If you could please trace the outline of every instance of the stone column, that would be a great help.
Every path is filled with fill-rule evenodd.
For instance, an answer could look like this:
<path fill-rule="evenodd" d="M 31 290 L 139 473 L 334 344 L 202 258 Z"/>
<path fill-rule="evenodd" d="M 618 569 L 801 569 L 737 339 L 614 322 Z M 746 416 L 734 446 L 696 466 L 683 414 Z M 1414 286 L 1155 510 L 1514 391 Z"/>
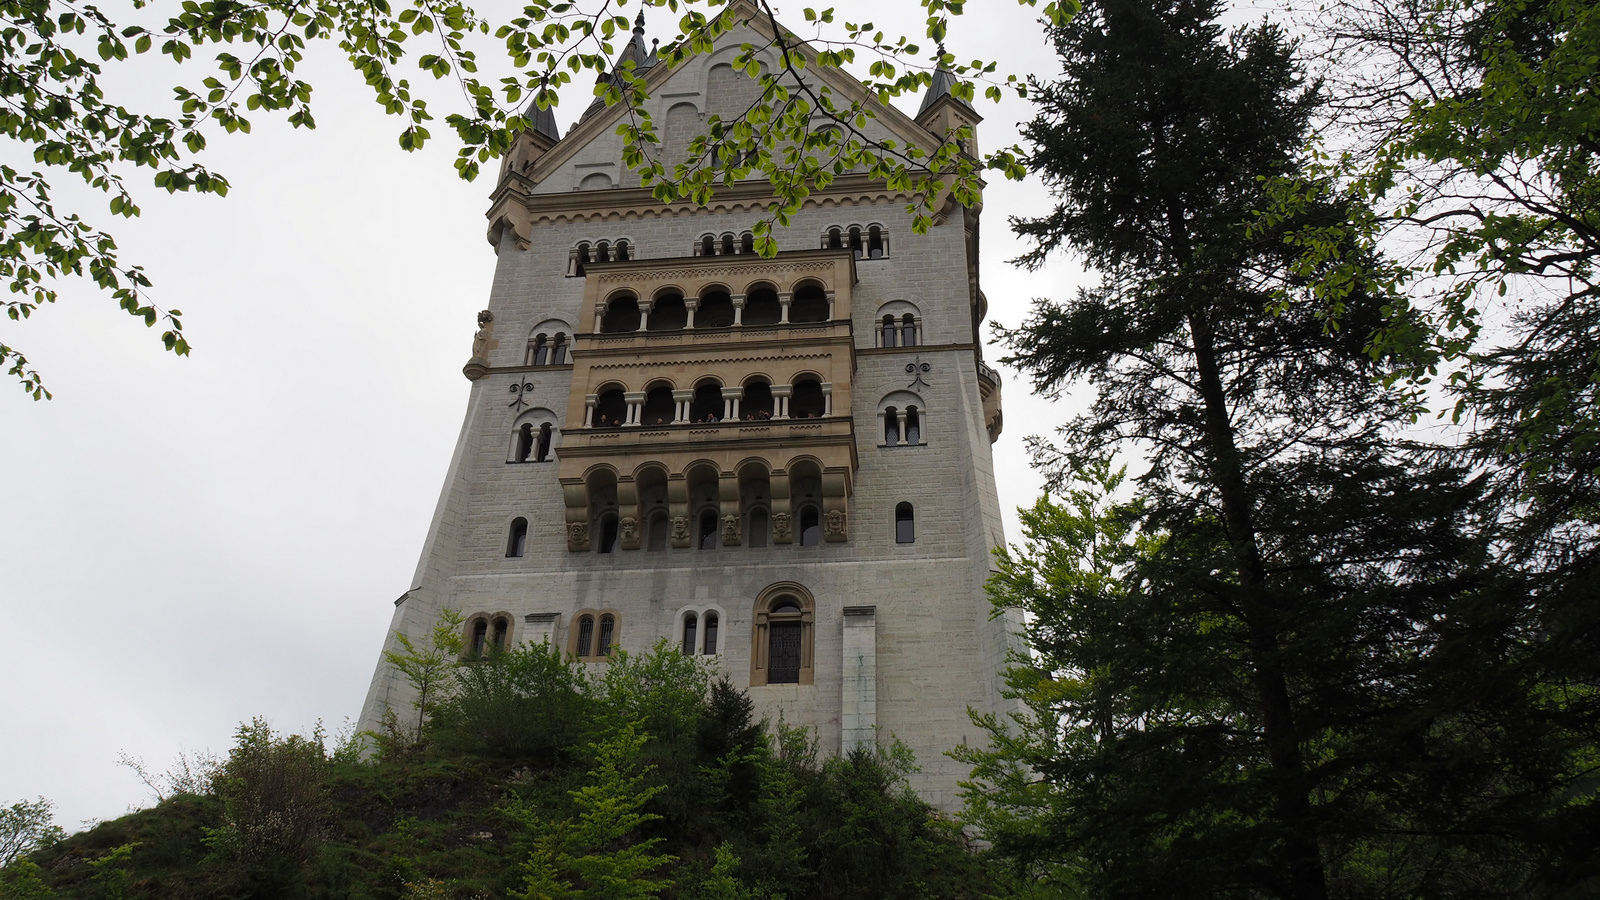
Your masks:
<path fill-rule="evenodd" d="M 742 387 L 729 388 L 725 387 L 722 391 L 725 406 L 724 421 L 737 421 L 740 414 L 740 405 L 743 393 Z"/>
<path fill-rule="evenodd" d="M 640 301 L 638 305 L 640 310 L 641 316 L 640 324 L 637 330 L 641 332 L 647 331 L 647 326 L 649 315 L 653 308 L 653 301 Z"/>
<path fill-rule="evenodd" d="M 684 549 L 691 546 L 691 530 L 689 521 L 688 486 L 686 479 L 682 474 L 673 474 L 668 477 L 668 494 L 670 521 L 670 543 L 673 548 Z"/>
<path fill-rule="evenodd" d="M 789 404 L 793 389 L 792 385 L 772 385 L 771 390 L 774 401 L 774 419 L 789 419 Z"/>
<path fill-rule="evenodd" d="M 788 292 L 779 293 L 779 299 L 781 312 L 779 324 L 789 324 L 790 320 L 790 309 L 792 301 L 792 293 Z"/>
<path fill-rule="evenodd" d="M 594 326 L 593 331 L 596 333 L 601 333 L 605 308 L 605 303 L 598 303 L 595 308 Z"/>
<path fill-rule="evenodd" d="M 719 525 L 720 529 L 719 546 L 740 546 L 742 542 L 742 518 L 740 506 L 740 488 L 737 473 L 721 475 L 719 479 Z"/>
<path fill-rule="evenodd" d="M 598 398 L 596 394 L 588 394 L 585 398 L 585 409 L 583 427 L 588 428 L 593 427 L 593 418 Z"/>
<path fill-rule="evenodd" d="M 789 475 L 785 472 L 772 472 L 769 478 L 769 488 L 771 496 L 772 526 L 774 544 L 789 544 L 794 542 L 794 524 L 792 516 L 791 489 Z"/>
<path fill-rule="evenodd" d="M 642 405 L 646 396 L 644 392 L 625 392 L 624 397 L 627 407 L 627 411 L 625 425 L 636 426 L 641 424 Z"/>
<path fill-rule="evenodd" d="M 621 550 L 638 550 L 640 546 L 640 525 L 637 483 L 631 478 L 617 482 L 617 492 L 619 539 Z"/>
<path fill-rule="evenodd" d="M 897 443 L 902 444 L 909 443 L 906 424 L 907 420 L 906 411 L 903 409 L 899 409 L 896 414 L 898 422 L 897 437 Z"/>
<path fill-rule="evenodd" d="M 861 747 L 872 748 L 876 741 L 876 675 L 875 606 L 848 606 L 843 608 L 843 640 L 841 716 L 841 755 Z"/>
<path fill-rule="evenodd" d="M 690 409 L 693 398 L 693 390 L 674 390 L 672 394 L 675 404 L 675 414 L 674 423 L 688 423 L 690 416 Z"/>
<path fill-rule="evenodd" d="M 878 428 L 879 444 L 885 446 L 891 446 L 889 441 L 887 428 L 888 424 L 887 414 L 885 410 L 879 410 L 877 414 Z"/>
<path fill-rule="evenodd" d="M 836 296 L 834 291 L 827 291 L 826 296 L 828 307 L 828 318 L 830 322 L 836 318 L 835 311 L 835 300 Z"/>
<path fill-rule="evenodd" d="M 832 391 L 833 387 L 831 382 L 828 382 L 819 384 L 824 398 L 824 404 L 823 417 L 833 416 L 832 405 Z"/>
<path fill-rule="evenodd" d="M 699 303 L 699 297 L 685 297 L 684 302 L 687 313 L 686 329 L 695 329 L 695 316 Z"/>
<path fill-rule="evenodd" d="M 746 296 L 742 294 L 731 295 L 731 300 L 734 310 L 734 320 L 733 325 L 736 327 L 742 326 L 742 315 L 746 302 Z"/>

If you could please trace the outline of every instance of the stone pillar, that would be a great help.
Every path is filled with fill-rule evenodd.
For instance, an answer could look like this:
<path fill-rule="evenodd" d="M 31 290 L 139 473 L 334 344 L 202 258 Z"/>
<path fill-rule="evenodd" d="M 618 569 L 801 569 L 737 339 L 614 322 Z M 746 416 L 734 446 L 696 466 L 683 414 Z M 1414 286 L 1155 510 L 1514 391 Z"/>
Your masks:
<path fill-rule="evenodd" d="M 891 446 L 888 437 L 888 433 L 887 429 L 888 423 L 887 415 L 885 410 L 879 410 L 877 414 L 879 444 L 883 446 Z"/>
<path fill-rule="evenodd" d="M 721 475 L 719 479 L 719 511 L 720 523 L 719 546 L 740 546 L 742 542 L 742 519 L 740 505 L 740 488 L 737 473 Z"/>
<path fill-rule="evenodd" d="M 596 394 L 588 394 L 585 398 L 585 409 L 583 427 L 588 428 L 593 427 L 593 418 L 598 398 Z"/>
<path fill-rule="evenodd" d="M 789 544 L 794 542 L 794 525 L 792 511 L 790 479 L 786 471 L 772 473 L 769 478 L 769 487 L 771 498 L 772 526 L 774 544 Z"/>
<path fill-rule="evenodd" d="M 695 329 L 695 316 L 699 303 L 699 297 L 685 297 L 684 302 L 687 313 L 686 329 Z"/>
<path fill-rule="evenodd" d="M 625 425 L 636 426 L 641 424 L 642 405 L 647 395 L 643 392 L 625 392 L 624 397 L 627 407 Z"/>
<path fill-rule="evenodd" d="M 640 324 L 637 330 L 641 332 L 647 331 L 647 326 L 649 315 L 653 308 L 653 301 L 644 300 L 639 302 L 638 306 L 641 314 L 641 319 Z"/>
<path fill-rule="evenodd" d="M 675 404 L 675 414 L 674 423 L 688 423 L 690 416 L 690 409 L 693 398 L 693 390 L 674 390 L 672 394 Z"/>
<path fill-rule="evenodd" d="M 833 387 L 830 381 L 819 384 L 824 398 L 824 409 L 822 415 L 828 417 L 833 415 L 832 406 L 832 391 Z"/>
<path fill-rule="evenodd" d="M 746 302 L 746 296 L 742 294 L 731 295 L 731 300 L 734 310 L 734 320 L 733 325 L 736 327 L 742 326 L 742 315 Z"/>
<path fill-rule="evenodd" d="M 535 645 L 542 643 L 556 644 L 558 639 L 558 632 L 560 617 L 560 613 L 532 613 L 524 616 L 525 626 L 522 638 L 525 641 Z"/>
<path fill-rule="evenodd" d="M 738 421 L 743 392 L 742 387 L 729 388 L 725 387 L 721 390 L 725 405 L 724 416 L 724 421 Z"/>
<path fill-rule="evenodd" d="M 668 495 L 670 520 L 670 543 L 673 548 L 684 549 L 691 546 L 691 532 L 689 520 L 688 485 L 683 474 L 673 474 L 668 477 Z"/>
<path fill-rule="evenodd" d="M 788 292 L 783 292 L 778 295 L 781 311 L 779 324 L 789 324 L 790 320 L 789 316 L 792 299 L 792 293 Z"/>
<path fill-rule="evenodd" d="M 789 419 L 789 405 L 793 389 L 792 385 L 772 385 L 771 390 L 774 401 L 774 419 Z"/>
<path fill-rule="evenodd" d="M 904 444 L 909 443 L 906 424 L 907 420 L 906 412 L 904 408 L 897 410 L 896 414 L 898 422 L 897 437 L 897 444 Z"/>
<path fill-rule="evenodd" d="M 638 550 L 640 546 L 640 534 L 637 483 L 631 478 L 619 479 L 617 486 L 619 541 L 622 550 Z"/>
<path fill-rule="evenodd" d="M 826 296 L 828 307 L 828 318 L 830 322 L 836 318 L 835 309 L 835 298 L 836 296 L 834 291 L 827 291 Z"/>
<path fill-rule="evenodd" d="M 861 747 L 873 748 L 876 741 L 876 675 L 875 606 L 848 606 L 843 608 L 843 640 L 841 716 L 841 755 Z"/>
<path fill-rule="evenodd" d="M 605 305 L 602 303 L 596 305 L 595 309 L 594 326 L 593 331 L 597 333 L 601 332 L 602 328 Z"/>

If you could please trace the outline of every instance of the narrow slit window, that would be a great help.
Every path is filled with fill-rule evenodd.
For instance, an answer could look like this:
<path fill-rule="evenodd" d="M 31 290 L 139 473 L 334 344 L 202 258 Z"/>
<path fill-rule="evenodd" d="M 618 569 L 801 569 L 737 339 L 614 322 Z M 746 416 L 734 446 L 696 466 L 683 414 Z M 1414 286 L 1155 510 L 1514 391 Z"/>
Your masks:
<path fill-rule="evenodd" d="M 884 443 L 889 446 L 899 445 L 901 437 L 900 430 L 899 413 L 895 407 L 888 407 L 883 413 L 884 429 Z"/>
<path fill-rule="evenodd" d="M 717 651 L 718 629 L 719 622 L 717 614 L 707 612 L 705 619 L 704 648 L 702 652 L 706 655 L 715 655 Z"/>
<path fill-rule="evenodd" d="M 801 546 L 817 546 L 821 541 L 820 512 L 815 506 L 806 506 L 801 510 L 800 517 Z"/>
<path fill-rule="evenodd" d="M 553 431 L 552 423 L 543 423 L 538 431 L 536 462 L 543 462 L 549 460 L 551 450 Z"/>
<path fill-rule="evenodd" d="M 917 346 L 919 342 L 915 317 L 911 314 L 905 314 L 902 318 L 902 326 L 901 330 L 902 342 L 902 346 L 909 347 Z"/>
<path fill-rule="evenodd" d="M 704 510 L 699 517 L 699 536 L 698 545 L 700 550 L 709 550 L 716 549 L 718 538 L 718 518 L 716 512 L 709 510 Z"/>
<path fill-rule="evenodd" d="M 603 516 L 598 524 L 599 539 L 597 546 L 597 553 L 608 554 L 613 553 L 617 549 L 618 535 L 618 517 L 613 513 L 608 513 Z"/>
<path fill-rule="evenodd" d="M 753 549 L 759 549 L 767 547 L 768 542 L 769 518 L 766 509 L 754 509 L 750 515 L 746 538 L 746 545 Z"/>
<path fill-rule="evenodd" d="M 906 408 L 905 414 L 906 418 L 906 443 L 910 445 L 919 445 L 921 441 L 921 425 L 919 411 L 914 405 Z"/>
<path fill-rule="evenodd" d="M 519 517 L 513 520 L 508 538 L 506 552 L 506 557 L 522 557 L 525 551 L 528 525 L 526 518 Z"/>
<path fill-rule="evenodd" d="M 482 656 L 485 650 L 488 630 L 488 623 L 480 618 L 474 624 L 470 652 L 473 657 Z"/>
<path fill-rule="evenodd" d="M 888 348 L 892 348 L 896 346 L 897 329 L 892 315 L 885 315 L 880 332 L 881 338 L 881 346 Z"/>
<path fill-rule="evenodd" d="M 544 334 L 539 334 L 535 339 L 532 357 L 530 361 L 532 365 L 540 366 L 545 365 L 549 362 L 549 353 L 550 349 L 547 336 Z"/>
<path fill-rule="evenodd" d="M 695 614 L 691 613 L 684 617 L 682 644 L 682 655 L 695 655 L 696 645 L 697 618 Z"/>
<path fill-rule="evenodd" d="M 567 337 L 564 333 L 558 333 L 555 338 L 551 353 L 550 364 L 557 365 L 566 363 Z"/>
<path fill-rule="evenodd" d="M 503 618 L 498 618 L 494 620 L 492 641 L 491 648 L 495 651 L 502 651 L 506 649 L 509 629 L 509 622 Z"/>
<path fill-rule="evenodd" d="M 587 615 L 580 618 L 579 622 L 578 641 L 576 650 L 579 657 L 586 657 L 591 655 L 590 650 L 594 635 L 595 621 L 593 617 Z"/>
<path fill-rule="evenodd" d="M 532 423 L 526 423 L 519 428 L 517 440 L 517 448 L 514 460 L 519 463 L 527 462 L 533 450 L 535 441 Z"/>
<path fill-rule="evenodd" d="M 600 622 L 599 633 L 596 646 L 596 656 L 611 656 L 615 630 L 615 618 L 610 615 L 602 615 Z"/>
<path fill-rule="evenodd" d="M 904 544 L 914 543 L 915 539 L 914 513 L 912 504 L 905 502 L 897 504 L 895 511 L 895 526 L 896 542 Z"/>

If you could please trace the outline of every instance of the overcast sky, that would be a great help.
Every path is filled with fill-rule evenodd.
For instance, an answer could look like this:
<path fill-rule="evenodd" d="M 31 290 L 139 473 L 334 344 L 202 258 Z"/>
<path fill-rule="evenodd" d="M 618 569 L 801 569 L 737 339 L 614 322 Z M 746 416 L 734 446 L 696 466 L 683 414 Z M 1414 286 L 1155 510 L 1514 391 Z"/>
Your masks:
<path fill-rule="evenodd" d="M 460 371 L 469 354 L 475 313 L 486 305 L 496 256 L 483 237 L 491 176 L 469 184 L 456 179 L 447 140 L 417 155 L 397 149 L 398 119 L 385 118 L 329 45 L 303 71 L 315 87 L 316 131 L 295 131 L 258 113 L 254 134 L 215 139 L 204 160 L 233 183 L 227 198 L 164 195 L 137 173 L 143 218 L 112 221 L 99 197 L 80 209 L 117 236 L 125 258 L 148 269 L 160 305 L 182 308 L 194 355 L 180 359 L 162 351 L 157 337 L 83 282 L 63 283 L 61 302 L 22 325 L 0 321 L 0 339 L 24 350 L 56 395 L 35 404 L 10 382 L 0 384 L 0 771 L 0 806 L 40 794 L 56 802 L 61 825 L 111 818 L 151 801 L 145 787 L 115 760 L 120 750 L 164 770 L 181 749 L 225 751 L 239 722 L 261 715 L 281 729 L 305 732 L 319 719 L 333 731 L 358 713 L 398 594 L 407 590 L 465 410 L 469 384 Z M 1065 296 L 1083 279 L 1071 260 L 1030 275 L 1005 263 L 1019 252 L 1004 219 L 1042 212 L 1050 203 L 1040 183 L 992 182 L 985 196 L 982 279 L 993 321 L 1016 325 L 1035 296 Z M 957 56 L 999 59 L 1004 70 L 1052 76 L 1058 68 L 1031 11 L 1001 0 L 969 4 L 947 43 Z M 1031 503 L 1040 488 L 1021 443 L 1068 417 L 1067 406 L 1030 397 L 1025 384 L 1006 372 L 1004 433 L 994 448 L 1009 540 L 1017 537 L 1013 507 Z M 1027 102 L 981 103 L 980 145 L 990 149 L 1015 142 Z M 164 100 L 175 77 L 167 67 L 143 65 L 117 85 L 144 109 Z M 916 6 L 902 1 L 893 20 L 874 2 L 878 27 L 917 30 Z M 584 85 L 557 112 L 564 132 L 588 102 Z M 0 147 L 5 163 L 27 169 L 15 147 Z M 778 10 L 791 27 L 802 24 L 798 5 Z"/>

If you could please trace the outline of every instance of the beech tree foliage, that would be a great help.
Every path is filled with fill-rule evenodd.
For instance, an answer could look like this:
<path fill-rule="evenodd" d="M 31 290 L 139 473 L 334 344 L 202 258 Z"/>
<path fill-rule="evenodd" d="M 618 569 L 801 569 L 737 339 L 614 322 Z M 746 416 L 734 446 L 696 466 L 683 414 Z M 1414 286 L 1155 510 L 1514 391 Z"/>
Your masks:
<path fill-rule="evenodd" d="M 1434 320 L 1395 301 L 1408 283 L 1361 224 L 1382 218 L 1304 151 L 1331 86 L 1307 79 L 1296 43 L 1270 22 L 1224 31 L 1217 0 L 1094 0 L 1055 34 L 1063 77 L 1036 86 L 1028 165 L 1042 174 L 1059 202 L 1048 215 L 1014 224 L 1035 245 L 1023 262 L 1039 266 L 1058 248 L 1080 253 L 1103 279 L 1071 300 L 1045 302 L 1008 338 L 1012 361 L 1042 390 L 1092 389 L 1091 409 L 1033 449 L 1060 497 L 1023 512 L 1023 543 L 1003 554 L 991 589 L 997 604 L 1029 611 L 1030 656 L 1019 660 L 1010 684 L 1026 710 L 1013 722 L 986 719 L 993 743 L 963 755 L 976 766 L 970 808 L 999 854 L 1061 896 L 1309 898 L 1582 896 L 1598 876 L 1585 837 L 1596 825 L 1593 568 L 1550 552 L 1519 554 L 1519 520 L 1480 461 L 1452 446 L 1423 446 L 1409 428 L 1422 400 L 1409 386 Z M 1138 478 L 1127 484 L 1107 460 L 1115 454 L 1142 461 Z"/>
<path fill-rule="evenodd" d="M 398 144 L 409 151 L 426 145 L 440 120 L 458 145 L 455 169 L 468 181 L 509 148 L 533 108 L 548 109 L 573 95 L 623 106 L 624 160 L 662 200 L 708 200 L 717 187 L 751 176 L 769 179 L 779 201 L 756 228 L 758 252 L 775 253 L 769 229 L 785 224 L 809 192 L 846 171 L 866 172 L 925 198 L 909 210 L 915 229 L 927 228 L 932 198 L 947 189 L 961 202 L 974 202 L 985 167 L 1019 179 L 1023 172 L 1013 147 L 974 159 L 960 151 L 961 134 L 944 135 L 939 146 L 917 147 L 867 136 L 866 121 L 893 98 L 925 88 L 940 67 L 954 74 L 957 99 L 1024 89 L 1017 75 L 1000 73 L 995 62 L 957 60 L 942 44 L 954 20 L 964 12 L 963 0 L 917 0 L 926 14 L 923 36 L 888 36 L 867 20 L 846 21 L 831 8 L 803 10 L 804 36 L 781 27 L 766 0 L 755 0 L 775 36 L 764 45 L 745 45 L 735 63 L 762 86 L 759 99 L 733 119 L 712 118 L 683 161 L 663 157 L 643 75 L 623 59 L 635 9 L 654 8 L 654 26 L 668 25 L 659 58 L 670 67 L 711 49 L 733 22 L 724 0 L 561 0 L 530 0 L 504 20 L 454 0 L 187 1 L 164 18 L 143 0 L 120 22 L 100 7 L 63 0 L 2 0 L 0 12 L 0 133 L 33 164 L 0 166 L 0 273 L 11 292 L 3 310 L 15 322 L 56 301 L 62 277 L 86 276 L 147 326 L 161 325 L 164 347 L 182 356 L 190 351 L 179 310 L 157 305 L 145 270 L 122 259 L 113 236 L 84 211 L 59 207 L 49 180 L 62 173 L 108 195 L 108 214 L 132 218 L 140 212 L 130 178 L 147 168 L 159 190 L 226 194 L 229 181 L 200 161 L 211 133 L 249 132 L 258 114 L 281 115 L 292 127 L 315 128 L 312 85 L 297 74 L 307 55 L 321 44 L 334 44 L 385 111 L 403 120 Z M 176 64 L 211 55 L 210 74 L 190 81 L 193 65 L 174 69 L 176 110 L 166 111 L 154 97 L 142 111 L 109 101 L 103 85 L 131 57 L 156 53 Z M 36 400 L 50 396 L 41 376 L 17 347 L 0 342 L 0 360 Z M 846 67 L 868 87 L 863 96 L 841 96 L 805 73 L 816 67 Z M 445 80 L 456 98 L 440 116 L 412 78 Z M 1039 10 L 1047 23 L 1065 21 L 1074 0 L 1048 0 Z M 763 68 L 757 55 L 770 53 L 778 64 Z"/>

